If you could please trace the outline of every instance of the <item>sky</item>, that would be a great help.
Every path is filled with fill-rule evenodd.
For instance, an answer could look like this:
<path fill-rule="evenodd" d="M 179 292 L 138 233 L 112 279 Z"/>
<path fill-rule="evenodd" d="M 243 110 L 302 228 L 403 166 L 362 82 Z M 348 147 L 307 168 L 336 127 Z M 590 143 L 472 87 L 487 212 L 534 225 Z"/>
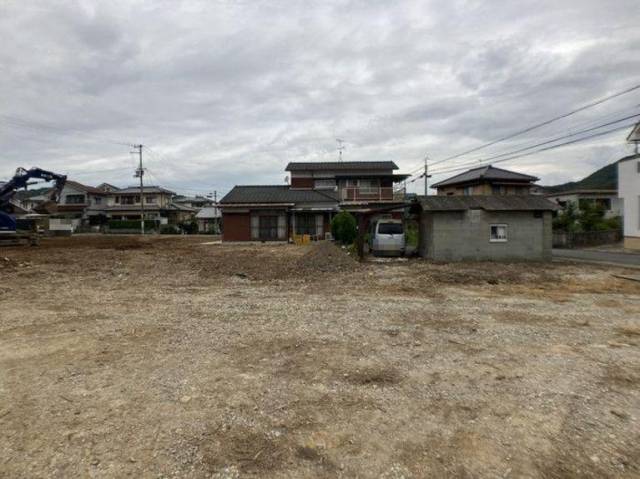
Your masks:
<path fill-rule="evenodd" d="M 640 84 L 640 33 L 636 0 L 483 0 L 365 1 L 334 0 L 81 1 L 0 0 L 0 179 L 8 179 L 17 167 L 40 166 L 93 186 L 105 181 L 122 187 L 133 184 L 137 158 L 130 145 L 142 143 L 146 182 L 187 194 L 225 193 L 236 184 L 285 184 L 285 165 L 291 161 L 337 161 L 337 138 L 344 140 L 343 160 L 393 160 L 405 174 L 420 168 L 426 155 L 433 164 L 431 183 L 457 173 L 454 169 L 484 164 L 492 157 L 576 133 L 640 113 L 640 89 L 528 133 L 451 160 L 447 158 Z M 538 176 L 545 185 L 579 179 L 633 151 L 625 139 L 631 127 L 586 141 L 494 164 Z M 409 191 L 424 191 L 422 178 L 408 184 Z M 627 126 L 640 116 L 589 133 Z"/>

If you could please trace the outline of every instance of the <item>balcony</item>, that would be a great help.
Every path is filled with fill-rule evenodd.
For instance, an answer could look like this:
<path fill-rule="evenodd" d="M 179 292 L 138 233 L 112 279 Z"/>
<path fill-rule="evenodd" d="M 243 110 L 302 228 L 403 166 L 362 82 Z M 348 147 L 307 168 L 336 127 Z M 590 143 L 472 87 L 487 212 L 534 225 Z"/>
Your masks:
<path fill-rule="evenodd" d="M 405 197 L 405 189 L 395 190 L 391 187 L 343 187 L 340 192 L 340 198 L 342 202 L 371 202 L 386 201 L 390 202 L 399 201 L 404 201 Z"/>

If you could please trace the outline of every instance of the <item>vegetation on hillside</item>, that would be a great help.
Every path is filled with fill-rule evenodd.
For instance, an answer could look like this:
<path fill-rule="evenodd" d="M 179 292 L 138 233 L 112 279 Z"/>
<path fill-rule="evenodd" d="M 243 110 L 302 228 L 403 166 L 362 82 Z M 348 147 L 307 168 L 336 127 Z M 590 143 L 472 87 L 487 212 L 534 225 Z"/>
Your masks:
<path fill-rule="evenodd" d="M 545 187 L 545 190 L 552 193 L 559 193 L 564 191 L 577 190 L 603 189 L 616 190 L 617 188 L 618 179 L 617 166 L 618 162 L 614 162 L 598 170 L 579 181 L 575 182 L 569 182 L 558 185 Z"/>

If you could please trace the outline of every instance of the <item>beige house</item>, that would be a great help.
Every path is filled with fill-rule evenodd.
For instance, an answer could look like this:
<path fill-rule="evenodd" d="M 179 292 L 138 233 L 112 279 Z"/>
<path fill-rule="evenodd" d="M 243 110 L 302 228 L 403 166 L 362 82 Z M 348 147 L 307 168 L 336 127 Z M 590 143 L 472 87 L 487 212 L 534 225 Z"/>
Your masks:
<path fill-rule="evenodd" d="M 472 169 L 434 184 L 431 187 L 437 190 L 437 194 L 443 196 L 461 196 L 482 195 L 486 196 L 507 195 L 527 195 L 534 194 L 535 187 L 534 183 L 540 179 L 536 177 L 499 168 L 490 165 Z"/>

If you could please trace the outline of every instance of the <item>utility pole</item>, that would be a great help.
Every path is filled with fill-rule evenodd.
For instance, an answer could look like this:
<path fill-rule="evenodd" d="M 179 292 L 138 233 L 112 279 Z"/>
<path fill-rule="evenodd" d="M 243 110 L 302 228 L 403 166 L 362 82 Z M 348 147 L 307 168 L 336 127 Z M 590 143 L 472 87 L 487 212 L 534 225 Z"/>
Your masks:
<path fill-rule="evenodd" d="M 134 177 L 139 177 L 140 181 L 140 212 L 141 230 L 141 234 L 144 235 L 145 234 L 144 215 L 144 201 L 143 178 L 144 172 L 142 160 L 142 154 L 143 144 L 133 145 L 134 150 L 139 154 L 139 166 L 135 173 Z"/>
<path fill-rule="evenodd" d="M 218 205 L 217 204 L 217 190 L 214 190 L 214 204 Z"/>
<path fill-rule="evenodd" d="M 428 178 L 432 177 L 428 173 L 428 156 L 425 156 L 424 161 L 424 195 L 427 196 L 428 194 Z"/>
<path fill-rule="evenodd" d="M 337 138 L 336 139 L 336 140 L 338 144 L 339 160 L 341 163 L 342 159 L 342 152 L 345 148 L 343 145 L 344 141 L 343 139 Z"/>

